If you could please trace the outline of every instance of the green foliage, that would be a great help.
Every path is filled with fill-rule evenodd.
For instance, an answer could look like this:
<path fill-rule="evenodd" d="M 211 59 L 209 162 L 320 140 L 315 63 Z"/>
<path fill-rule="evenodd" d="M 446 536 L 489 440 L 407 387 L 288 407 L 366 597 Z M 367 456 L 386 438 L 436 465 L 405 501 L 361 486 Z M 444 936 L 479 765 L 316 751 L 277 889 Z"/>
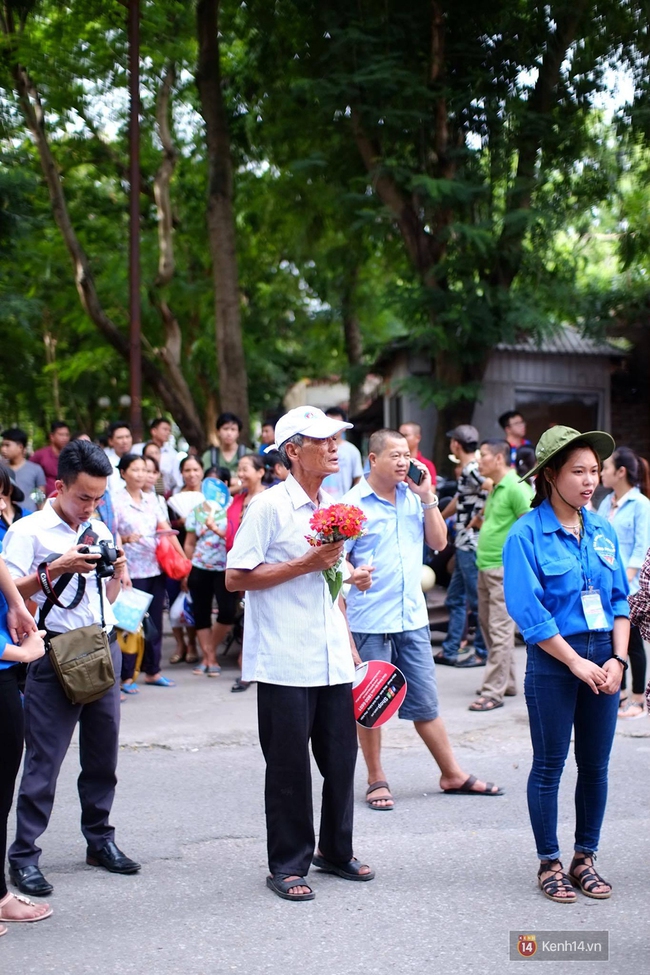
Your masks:
<path fill-rule="evenodd" d="M 312 0 L 221 0 L 222 69 L 235 174 L 237 240 L 244 336 L 252 410 L 258 414 L 277 407 L 289 386 L 298 379 L 339 375 L 358 383 L 387 344 L 401 337 L 439 362 L 436 380 L 413 380 L 423 399 L 441 407 L 474 398 L 486 356 L 494 345 L 521 332 L 541 334 L 566 319 L 601 329 L 613 309 L 639 309 L 647 299 L 646 267 L 650 250 L 648 32 L 641 26 L 646 6 L 638 0 L 566 0 L 546 6 L 505 0 L 431 4 L 430 0 L 314 4 Z M 104 310 L 124 333 L 128 326 L 127 46 L 123 6 L 94 0 L 2 4 L 24 18 L 24 31 L 0 39 L 0 339 L 15 355 L 29 384 L 0 375 L 0 413 L 9 420 L 31 418 L 43 425 L 56 411 L 52 379 L 58 380 L 60 408 L 73 424 L 96 430 L 108 417 L 96 400 L 109 395 L 114 413 L 129 386 L 126 366 L 90 323 L 78 300 L 69 259 L 54 222 L 37 155 L 25 130 L 15 97 L 12 64 L 25 64 L 39 92 L 73 223 L 87 254 Z M 147 347 L 160 348 L 166 337 L 155 301 L 167 301 L 183 334 L 183 369 L 200 410 L 206 410 L 217 393 L 213 290 L 206 224 L 206 145 L 194 79 L 197 51 L 193 4 L 180 0 L 142 0 L 142 322 Z M 162 156 L 155 120 L 155 102 L 166 67 L 174 62 L 176 79 L 172 91 L 173 140 L 179 153 L 171 186 L 176 270 L 169 284 L 157 289 L 158 229 L 152 186 Z M 628 66 L 637 79 L 637 99 L 612 121 L 592 108 L 613 65 Z M 567 41 L 558 76 L 544 93 L 535 86 L 552 54 Z M 361 361 L 348 361 L 342 326 L 347 320 L 359 327 Z M 451 360 L 462 366 L 451 387 L 442 364 Z M 432 16 L 440 7 L 445 36 L 435 32 Z"/>

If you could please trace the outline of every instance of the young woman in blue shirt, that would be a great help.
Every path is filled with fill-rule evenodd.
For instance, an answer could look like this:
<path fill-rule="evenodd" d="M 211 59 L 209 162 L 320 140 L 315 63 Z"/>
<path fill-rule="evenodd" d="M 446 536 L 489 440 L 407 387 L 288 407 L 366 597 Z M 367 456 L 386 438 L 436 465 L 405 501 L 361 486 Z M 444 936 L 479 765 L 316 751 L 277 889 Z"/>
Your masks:
<path fill-rule="evenodd" d="M 15 782 L 21 761 L 23 748 L 23 714 L 18 681 L 19 663 L 28 663 L 44 655 L 43 640 L 37 631 L 35 621 L 28 612 L 3 560 L 0 557 L 0 738 L 2 753 L 0 764 L 0 936 L 7 933 L 6 922 L 35 922 L 51 915 L 52 911 L 47 904 L 36 905 L 26 898 L 8 893 L 4 871 L 7 835 L 7 823 L 13 799 Z M 0 467 L 0 494 L 9 494 L 11 483 L 6 471 Z M 5 505 L 0 499 L 0 513 Z"/>
<path fill-rule="evenodd" d="M 601 461 L 612 453 L 615 444 L 609 434 L 598 431 L 582 434 L 572 428 L 557 426 L 545 432 L 537 445 L 536 492 L 531 511 L 514 524 L 504 546 L 504 585 L 507 608 L 527 643 L 527 662 L 524 686 L 533 748 L 533 762 L 528 782 L 528 806 L 539 859 L 538 883 L 544 895 L 559 903 L 576 902 L 574 886 L 590 897 L 603 900 L 611 895 L 612 886 L 596 872 L 594 864 L 606 804 L 608 762 L 616 726 L 620 682 L 627 662 L 629 632 L 628 585 L 615 531 L 605 519 L 585 509 L 598 485 Z M 574 730 L 575 756 L 578 772 L 575 796 L 576 817 L 574 857 L 567 873 L 562 867 L 557 832 L 559 784 Z"/>
<path fill-rule="evenodd" d="M 618 537 L 621 556 L 630 587 L 630 595 L 637 594 L 639 587 L 639 573 L 650 545 L 650 474 L 647 462 L 627 447 L 618 447 L 610 458 L 604 461 L 601 476 L 603 486 L 611 489 L 611 493 L 605 497 L 597 511 L 611 523 Z M 643 717 L 645 712 L 644 705 L 646 655 L 642 636 L 637 626 L 630 625 L 629 660 L 632 679 L 631 694 L 627 696 L 625 674 L 622 683 L 618 717 L 624 719 Z"/>

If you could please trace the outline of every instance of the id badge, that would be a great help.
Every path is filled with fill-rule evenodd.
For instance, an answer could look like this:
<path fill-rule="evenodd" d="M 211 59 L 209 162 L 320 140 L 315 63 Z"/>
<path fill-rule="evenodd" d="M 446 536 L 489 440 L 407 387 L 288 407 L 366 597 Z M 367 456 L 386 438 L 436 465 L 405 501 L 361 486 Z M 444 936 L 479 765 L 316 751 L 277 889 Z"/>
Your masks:
<path fill-rule="evenodd" d="M 581 597 L 582 605 L 588 628 L 591 631 L 608 629 L 608 624 L 602 604 L 599 591 L 597 590 L 590 590 L 581 592 Z"/>

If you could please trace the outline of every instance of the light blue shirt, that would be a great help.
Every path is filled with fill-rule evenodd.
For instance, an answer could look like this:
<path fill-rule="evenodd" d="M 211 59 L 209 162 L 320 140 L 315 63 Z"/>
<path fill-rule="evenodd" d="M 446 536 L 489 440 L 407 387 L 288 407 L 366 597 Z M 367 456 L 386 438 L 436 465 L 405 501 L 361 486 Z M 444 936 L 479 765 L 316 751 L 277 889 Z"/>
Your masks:
<path fill-rule="evenodd" d="M 613 492 L 605 497 L 598 508 L 598 514 L 607 519 L 614 529 L 618 538 L 621 557 L 624 568 L 634 568 L 639 570 L 643 565 L 650 543 L 650 500 L 642 494 L 638 487 L 633 487 L 622 497 L 618 506 L 611 517 Z M 639 571 L 629 584 L 631 596 L 639 591 Z"/>
<path fill-rule="evenodd" d="M 583 609 L 581 593 L 590 589 L 598 590 L 609 630 L 613 629 L 614 617 L 629 617 L 627 598 L 628 585 L 615 531 L 607 520 L 583 508 L 584 533 L 581 543 L 562 528 L 549 502 L 545 500 L 541 505 L 520 518 L 510 530 L 504 546 L 504 592 L 508 612 L 519 628 L 526 642 L 534 644 L 560 634 L 566 638 L 589 630 Z"/>
<path fill-rule="evenodd" d="M 428 613 L 421 583 L 424 530 L 424 518 L 421 501 L 404 482 L 396 485 L 396 505 L 378 497 L 363 477 L 343 498 L 341 502 L 355 505 L 363 510 L 368 520 L 365 527 L 367 533 L 360 539 L 346 544 L 349 559 L 354 567 L 371 563 L 375 568 L 370 589 L 363 593 L 352 586 L 347 599 L 347 616 L 351 631 L 357 633 L 395 633 L 416 630 L 428 625 Z"/>

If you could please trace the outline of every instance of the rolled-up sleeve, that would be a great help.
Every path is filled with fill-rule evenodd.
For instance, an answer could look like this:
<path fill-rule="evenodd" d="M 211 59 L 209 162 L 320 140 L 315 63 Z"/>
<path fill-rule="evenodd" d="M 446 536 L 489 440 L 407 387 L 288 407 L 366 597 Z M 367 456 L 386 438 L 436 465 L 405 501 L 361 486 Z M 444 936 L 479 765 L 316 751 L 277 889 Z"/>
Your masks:
<path fill-rule="evenodd" d="M 611 597 L 611 606 L 614 617 L 629 617 L 630 613 L 630 609 L 628 601 L 629 587 L 626 571 L 623 564 L 619 548 L 618 539 L 614 531 L 612 530 L 612 538 L 616 547 L 616 563 L 613 574 Z"/>
<path fill-rule="evenodd" d="M 517 531 L 509 534 L 506 540 L 503 553 L 504 571 L 504 590 L 506 605 L 509 614 L 519 628 L 526 643 L 533 644 L 551 638 L 560 632 L 555 619 L 542 603 L 544 591 L 537 572 L 537 563 L 532 539 Z"/>
<path fill-rule="evenodd" d="M 16 533 L 10 528 L 4 539 L 2 555 L 12 578 L 22 578 L 30 573 L 34 558 L 34 541 L 32 536 Z"/>
<path fill-rule="evenodd" d="M 260 498 L 256 504 L 251 504 L 235 536 L 233 546 L 227 557 L 227 569 L 233 569 L 252 570 L 266 561 L 266 557 L 269 546 L 274 536 L 275 514 L 271 506 L 263 503 L 264 498 Z"/>

